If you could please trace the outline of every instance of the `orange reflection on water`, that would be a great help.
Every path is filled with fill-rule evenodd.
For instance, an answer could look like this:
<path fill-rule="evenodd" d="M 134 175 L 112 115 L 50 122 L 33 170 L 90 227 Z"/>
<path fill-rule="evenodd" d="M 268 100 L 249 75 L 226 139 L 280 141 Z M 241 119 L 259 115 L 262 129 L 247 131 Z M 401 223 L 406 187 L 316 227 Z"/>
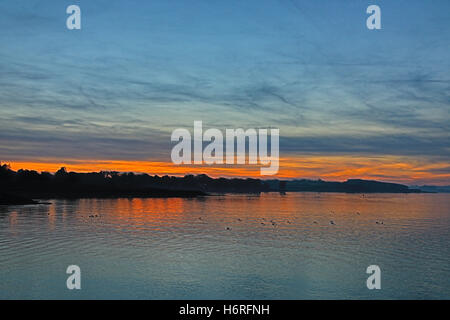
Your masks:
<path fill-rule="evenodd" d="M 348 228 L 352 228 L 357 224 L 366 224 L 372 228 L 376 221 L 385 221 L 390 228 L 395 228 L 394 221 L 402 221 L 399 227 L 403 227 L 408 223 L 434 215 L 440 216 L 450 210 L 450 201 L 447 195 L 413 194 L 356 194 L 322 193 L 289 193 L 285 196 L 275 193 L 270 193 L 257 196 L 242 195 L 220 196 L 212 196 L 193 199 L 168 198 L 162 199 L 155 198 L 145 199 L 87 199 L 76 201 L 75 212 L 84 223 L 100 228 L 112 228 L 120 231 L 129 230 L 147 230 L 172 232 L 181 234 L 203 232 L 211 236 L 231 230 L 262 233 L 273 232 L 280 228 L 294 230 L 300 226 L 312 232 L 323 227 L 330 228 L 330 220 L 335 222 L 334 231 L 344 231 Z"/>
<path fill-rule="evenodd" d="M 55 228 L 55 225 L 57 217 L 56 206 L 52 205 L 50 205 L 48 209 L 48 214 L 47 212 L 48 220 L 49 229 L 52 230 Z"/>
<path fill-rule="evenodd" d="M 172 198 L 121 198 L 119 199 L 83 199 L 76 202 L 76 210 L 77 214 L 81 214 L 80 219 L 94 223 L 98 221 L 119 228 L 128 227 L 140 229 L 141 228 L 150 227 L 154 230 L 158 230 L 160 225 L 166 227 L 179 223 L 187 218 L 185 214 L 189 209 L 192 199 Z"/>

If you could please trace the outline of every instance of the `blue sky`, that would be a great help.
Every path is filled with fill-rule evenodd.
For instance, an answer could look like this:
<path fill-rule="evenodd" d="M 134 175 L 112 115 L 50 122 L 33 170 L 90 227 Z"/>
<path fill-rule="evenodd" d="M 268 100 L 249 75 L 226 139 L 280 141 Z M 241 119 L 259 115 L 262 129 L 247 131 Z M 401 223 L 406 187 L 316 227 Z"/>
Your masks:
<path fill-rule="evenodd" d="M 181 1 L 154 0 L 150 1 L 64 1 L 2 0 L 0 6 L 0 159 L 4 161 L 35 160 L 42 157 L 84 159 L 169 160 L 171 146 L 170 133 L 178 127 L 192 128 L 194 120 L 202 120 L 206 127 L 231 128 L 280 127 L 280 151 L 285 155 L 298 154 L 419 157 L 428 161 L 449 162 L 450 74 L 450 1 L 365 1 L 357 0 L 339 1 L 269 0 L 265 1 L 203 0 Z M 80 5 L 82 13 L 82 30 L 66 30 L 66 7 L 71 4 Z M 366 29 L 366 8 L 372 4 L 380 5 L 382 12 L 382 31 Z"/>

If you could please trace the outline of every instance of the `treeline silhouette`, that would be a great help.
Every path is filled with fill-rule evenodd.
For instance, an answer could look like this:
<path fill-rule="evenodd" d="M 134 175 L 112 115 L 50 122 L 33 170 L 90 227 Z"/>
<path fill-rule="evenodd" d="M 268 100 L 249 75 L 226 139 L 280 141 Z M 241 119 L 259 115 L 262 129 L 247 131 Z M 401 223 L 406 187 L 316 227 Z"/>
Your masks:
<path fill-rule="evenodd" d="M 0 165 L 0 193 L 18 195 L 25 197 L 46 199 L 53 198 L 88 198 L 129 197 L 192 197 L 204 195 L 208 193 L 259 193 L 263 191 L 269 191 L 269 187 L 260 180 L 256 179 L 228 179 L 222 178 L 214 179 L 204 175 L 187 175 L 183 177 L 161 176 L 144 174 L 124 173 L 109 171 L 86 173 L 67 172 L 66 168 L 61 168 L 54 174 L 47 172 L 40 173 L 36 171 L 22 169 L 15 172 L 7 165 Z"/>
<path fill-rule="evenodd" d="M 23 170 L 13 171 L 8 164 L 0 165 L 0 204 L 20 204 L 33 203 L 32 199 L 79 198 L 107 198 L 130 197 L 195 197 L 218 193 L 257 193 L 273 191 L 284 193 L 289 192 L 335 192 L 358 193 L 414 193 L 422 191 L 399 184 L 357 179 L 351 179 L 344 182 L 329 182 L 321 180 L 297 180 L 281 181 L 276 179 L 268 180 L 233 178 L 212 178 L 204 174 L 198 175 L 187 175 L 183 177 L 164 176 L 106 171 L 86 173 L 67 172 L 66 168 L 62 168 L 55 173 L 44 172 L 40 173 L 33 170 Z"/>

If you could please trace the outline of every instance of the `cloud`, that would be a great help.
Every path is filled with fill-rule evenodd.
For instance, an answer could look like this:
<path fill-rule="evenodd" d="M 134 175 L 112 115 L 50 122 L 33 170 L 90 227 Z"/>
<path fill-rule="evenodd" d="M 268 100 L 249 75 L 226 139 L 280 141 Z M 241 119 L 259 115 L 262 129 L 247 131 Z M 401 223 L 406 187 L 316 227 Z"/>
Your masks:
<path fill-rule="evenodd" d="M 10 158 L 34 157 L 44 152 L 56 157 L 108 157 L 116 159 L 168 159 L 171 131 L 179 127 L 192 128 L 193 120 L 202 120 L 205 126 L 221 128 L 280 127 L 281 149 L 287 155 L 300 153 L 428 156 L 430 160 L 449 156 L 450 108 L 450 63 L 448 56 L 450 34 L 445 14 L 450 8 L 448 0 L 425 4 L 421 1 L 382 1 L 384 28 L 378 33 L 365 29 L 365 5 L 357 2 L 315 2 L 299 0 L 247 1 L 172 3 L 166 1 L 134 2 L 80 1 L 84 26 L 78 33 L 65 30 L 65 1 L 26 1 L 4 2 L 0 4 L 0 139 L 2 156 Z M 402 15 L 415 16 L 414 25 Z"/>

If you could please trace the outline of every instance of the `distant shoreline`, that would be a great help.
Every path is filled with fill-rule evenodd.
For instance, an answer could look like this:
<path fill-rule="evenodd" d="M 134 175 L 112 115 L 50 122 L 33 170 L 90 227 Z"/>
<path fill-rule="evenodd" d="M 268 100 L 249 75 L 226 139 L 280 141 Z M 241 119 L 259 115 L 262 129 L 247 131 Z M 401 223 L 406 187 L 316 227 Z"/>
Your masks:
<path fill-rule="evenodd" d="M 7 194 L 1 194 L 0 192 L 0 205 L 23 205 L 38 204 L 40 203 L 32 199 L 20 196 Z"/>
<path fill-rule="evenodd" d="M 0 205 L 9 204 L 38 204 L 33 199 L 78 199 L 91 198 L 106 199 L 129 198 L 193 198 L 203 196 L 222 194 L 258 194 L 268 192 L 278 192 L 282 194 L 288 192 L 350 193 L 357 194 L 384 193 L 427 193 L 431 191 L 410 188 L 406 185 L 368 180 L 352 179 L 342 182 L 300 179 L 296 180 L 265 180 L 249 178 L 212 178 L 204 174 L 198 175 L 187 175 L 183 177 L 162 176 L 143 174 L 111 172 L 107 171 L 86 173 L 68 172 L 63 167 L 54 174 L 46 172 L 41 173 L 31 170 L 22 170 L 14 171 L 7 165 L 0 165 Z"/>
<path fill-rule="evenodd" d="M 43 203 L 33 199 L 43 200 L 58 199 L 76 200 L 83 199 L 108 199 L 131 198 L 193 198 L 201 196 L 206 196 L 209 194 L 199 191 L 177 190 L 154 190 L 149 191 L 129 192 L 115 192 L 109 193 L 105 192 L 91 193 L 60 193 L 62 192 L 56 193 L 46 192 L 42 193 L 36 192 L 26 192 L 19 195 L 16 193 L 0 193 L 0 205 L 20 205 L 41 204 Z"/>

